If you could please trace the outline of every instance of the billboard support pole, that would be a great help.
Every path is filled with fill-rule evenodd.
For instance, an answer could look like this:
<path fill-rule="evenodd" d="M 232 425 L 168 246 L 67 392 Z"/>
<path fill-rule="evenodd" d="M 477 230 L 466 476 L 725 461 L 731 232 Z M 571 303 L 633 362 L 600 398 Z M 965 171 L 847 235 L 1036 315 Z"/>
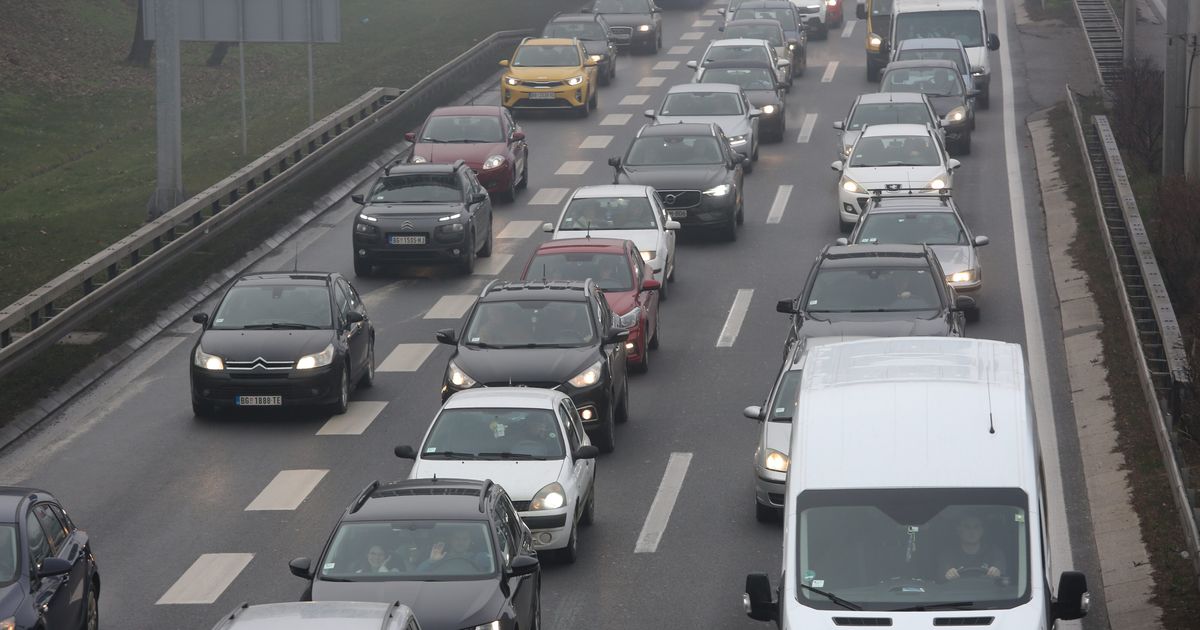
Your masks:
<path fill-rule="evenodd" d="M 156 42 L 155 66 L 156 76 L 156 187 L 148 203 L 148 215 L 152 220 L 173 208 L 185 199 L 182 180 L 181 137 L 181 84 L 178 0 L 154 0 L 152 4 L 154 13 Z"/>

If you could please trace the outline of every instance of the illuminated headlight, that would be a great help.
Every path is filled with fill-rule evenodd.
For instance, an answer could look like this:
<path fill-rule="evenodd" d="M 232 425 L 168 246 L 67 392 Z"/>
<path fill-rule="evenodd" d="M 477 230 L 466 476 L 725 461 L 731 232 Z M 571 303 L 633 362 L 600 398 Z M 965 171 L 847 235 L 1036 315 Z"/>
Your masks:
<path fill-rule="evenodd" d="M 967 283 L 972 282 L 976 276 L 976 271 L 972 269 L 968 269 L 968 270 L 956 272 L 947 277 L 948 282 L 956 284 Z"/>
<path fill-rule="evenodd" d="M 766 115 L 770 115 L 776 113 L 777 109 L 773 104 L 769 104 L 762 107 L 761 112 Z"/>
<path fill-rule="evenodd" d="M 790 462 L 788 455 L 772 449 L 768 449 L 764 463 L 764 467 L 773 471 L 787 473 Z"/>
<path fill-rule="evenodd" d="M 360 213 L 359 218 L 366 221 L 373 222 L 377 222 L 378 218 L 366 214 Z"/>
<path fill-rule="evenodd" d="M 455 363 L 450 362 L 448 368 L 448 379 L 451 384 L 459 388 L 470 388 L 476 385 L 476 381 L 459 368 Z"/>
<path fill-rule="evenodd" d="M 877 48 L 882 45 L 882 37 L 875 34 L 873 34 L 868 37 L 868 45 L 872 47 Z"/>
<path fill-rule="evenodd" d="M 334 356 L 334 347 L 332 343 L 319 353 L 303 356 L 296 362 L 295 369 L 300 370 L 312 369 L 329 365 L 332 363 Z"/>
<path fill-rule="evenodd" d="M 0 621 L 0 630 L 15 630 L 15 617 L 9 617 Z"/>
<path fill-rule="evenodd" d="M 652 25 L 647 24 L 643 24 L 638 27 L 639 32 L 648 32 L 652 30 Z"/>
<path fill-rule="evenodd" d="M 418 164 L 424 163 L 428 162 L 428 159 L 422 156 L 413 156 L 411 159 L 411 163 Z"/>
<path fill-rule="evenodd" d="M 747 142 L 748 135 L 744 134 L 743 135 L 733 136 L 729 138 L 729 142 L 731 146 L 745 145 Z"/>
<path fill-rule="evenodd" d="M 532 511 L 560 509 L 565 503 L 565 492 L 562 486 L 557 482 L 553 482 L 538 490 L 530 504 L 530 510 Z"/>
<path fill-rule="evenodd" d="M 928 187 L 933 190 L 940 190 L 946 187 L 946 182 L 944 177 L 937 177 L 929 182 Z"/>
<path fill-rule="evenodd" d="M 220 371 L 224 370 L 224 363 L 221 357 L 205 353 L 200 347 L 197 347 L 194 357 L 194 364 L 199 367 L 212 371 Z M 0 626 L 0 630 L 4 627 Z"/>
<path fill-rule="evenodd" d="M 501 155 L 492 155 L 485 160 L 482 165 L 482 170 L 491 170 L 499 168 L 505 164 L 506 158 Z"/>
<path fill-rule="evenodd" d="M 498 620 L 484 624 L 478 625 L 472 628 L 465 630 L 501 630 L 502 626 L 499 620 Z"/>
<path fill-rule="evenodd" d="M 520 84 L 520 82 L 516 77 L 507 76 L 503 78 L 505 83 L 510 86 L 516 86 Z"/>
<path fill-rule="evenodd" d="M 597 361 L 586 369 L 569 380 L 568 383 L 574 387 L 579 388 L 587 387 L 596 384 L 599 380 L 602 369 L 601 361 Z"/>
<path fill-rule="evenodd" d="M 604 55 L 594 54 L 589 56 L 590 59 L 595 62 L 599 62 L 603 59 Z"/>
<path fill-rule="evenodd" d="M 377 233 L 377 229 L 373 226 L 363 223 L 359 223 L 355 222 L 354 231 L 359 234 L 368 235 L 373 235 Z M 376 219 L 368 219 L 373 221 Z"/>
<path fill-rule="evenodd" d="M 633 342 L 626 342 L 625 344 L 625 348 L 626 350 L 631 352 L 635 350 L 636 346 Z"/>
<path fill-rule="evenodd" d="M 960 122 L 966 119 L 967 115 L 966 107 L 960 106 L 951 110 L 946 116 L 946 120 L 953 122 Z"/>
<path fill-rule="evenodd" d="M 847 177 L 843 176 L 843 177 L 839 185 L 847 192 L 858 194 L 864 194 L 868 191 L 855 181 Z"/>
<path fill-rule="evenodd" d="M 444 222 L 456 220 L 462 217 L 462 213 L 454 213 L 456 214 L 441 217 L 437 219 L 440 222 Z"/>
<path fill-rule="evenodd" d="M 971 75 L 975 77 L 984 76 L 984 71 L 982 67 L 971 67 Z"/>
<path fill-rule="evenodd" d="M 715 187 L 703 191 L 703 195 L 713 197 L 723 197 L 730 193 L 732 187 L 728 184 L 722 184 Z"/>
<path fill-rule="evenodd" d="M 839 0 L 826 0 L 825 4 L 829 7 L 833 7 L 837 5 L 838 1 Z"/>
<path fill-rule="evenodd" d="M 645 262 L 649 262 L 655 260 L 658 252 L 651 250 L 644 250 L 640 251 L 640 255 Z"/>
<path fill-rule="evenodd" d="M 577 75 L 579 76 L 572 77 L 566 80 L 566 84 L 569 86 L 578 86 L 583 82 L 585 77 L 582 75 Z"/>
<path fill-rule="evenodd" d="M 627 313 L 615 317 L 614 325 L 619 328 L 626 329 L 626 330 L 634 328 L 639 323 L 641 310 L 640 307 L 635 307 Z"/>
<path fill-rule="evenodd" d="M 796 47 L 795 44 L 789 44 L 788 46 L 789 50 L 795 50 Z"/>

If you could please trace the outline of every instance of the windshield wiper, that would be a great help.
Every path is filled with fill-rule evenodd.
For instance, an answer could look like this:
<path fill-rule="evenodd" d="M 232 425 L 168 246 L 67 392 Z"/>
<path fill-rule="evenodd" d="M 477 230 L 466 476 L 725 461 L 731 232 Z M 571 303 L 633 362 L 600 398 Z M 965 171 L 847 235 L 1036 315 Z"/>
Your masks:
<path fill-rule="evenodd" d="M 894 609 L 889 612 L 901 612 L 924 611 L 944 609 L 960 609 L 973 607 L 975 603 L 971 601 L 957 602 L 935 603 L 926 604 L 909 607 Z"/>
<path fill-rule="evenodd" d="M 434 138 L 422 138 L 421 137 L 420 142 L 439 143 L 443 143 L 448 141 Z"/>
<path fill-rule="evenodd" d="M 479 459 L 479 455 L 471 453 L 448 451 L 436 451 L 438 452 L 424 453 L 420 456 L 424 459 L 457 459 L 472 460 Z"/>
<path fill-rule="evenodd" d="M 320 581 L 339 582 L 353 582 L 354 580 L 346 578 L 329 577 L 325 576 L 321 576 L 318 578 Z"/>
<path fill-rule="evenodd" d="M 320 329 L 320 327 L 308 324 L 289 322 L 271 322 L 273 323 L 259 324 L 251 324 L 241 327 L 244 329 Z"/>
<path fill-rule="evenodd" d="M 495 457 L 501 459 L 525 459 L 543 461 L 550 459 L 549 457 L 523 453 L 501 452 L 485 452 L 483 453 L 479 453 L 479 457 Z"/>
<path fill-rule="evenodd" d="M 473 341 L 469 341 L 462 344 L 469 347 L 475 347 L 487 349 L 491 349 L 503 347 L 504 346 L 493 345 L 485 342 Z"/>
<path fill-rule="evenodd" d="M 799 587 L 810 592 L 823 596 L 838 605 L 849 610 L 859 611 L 863 610 L 862 606 L 844 599 L 832 593 L 807 585 L 802 582 L 798 582 Z"/>

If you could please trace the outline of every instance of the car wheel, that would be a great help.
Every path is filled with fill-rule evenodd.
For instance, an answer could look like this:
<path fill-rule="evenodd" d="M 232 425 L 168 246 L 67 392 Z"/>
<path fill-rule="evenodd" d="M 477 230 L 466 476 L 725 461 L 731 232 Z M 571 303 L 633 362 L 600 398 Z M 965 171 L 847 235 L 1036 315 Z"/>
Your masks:
<path fill-rule="evenodd" d="M 614 413 L 616 423 L 626 423 L 629 419 L 628 402 L 629 404 L 629 393 L 628 384 L 626 381 L 626 386 L 619 405 Z"/>
<path fill-rule="evenodd" d="M 598 109 L 598 91 L 592 90 L 590 98 L 590 109 L 594 110 Z"/>
<path fill-rule="evenodd" d="M 659 337 L 661 332 L 661 320 L 656 323 L 654 335 L 650 340 L 647 345 L 648 349 L 653 350 L 657 350 L 660 345 Z"/>
<path fill-rule="evenodd" d="M 990 109 L 990 85 L 986 85 L 981 91 L 981 93 L 977 100 L 977 101 L 981 109 Z"/>
<path fill-rule="evenodd" d="M 372 338 L 369 343 L 366 368 L 358 383 L 359 387 L 368 388 L 374 385 L 375 369 L 375 360 L 374 339 Z"/>
<path fill-rule="evenodd" d="M 644 346 L 642 350 L 642 358 L 640 362 L 632 365 L 633 371 L 639 374 L 644 374 L 648 372 L 649 368 L 649 361 L 648 342 L 644 342 Z M 647 325 L 643 331 L 643 339 L 649 339 L 649 331 Z"/>
<path fill-rule="evenodd" d="M 99 626 L 99 616 L 98 603 L 97 584 L 93 581 L 88 594 L 85 615 L 82 626 L 83 630 L 98 630 Z"/>
<path fill-rule="evenodd" d="M 780 520 L 780 511 L 771 506 L 759 503 L 756 498 L 755 502 L 756 508 L 755 512 L 756 520 L 761 523 L 774 523 Z"/>
<path fill-rule="evenodd" d="M 669 292 L 667 284 L 670 280 L 666 280 L 668 281 L 660 282 L 659 297 L 659 302 L 666 302 L 669 298 Z M 664 265 L 664 274 L 666 271 L 666 265 Z"/>
<path fill-rule="evenodd" d="M 866 69 L 867 79 L 869 82 L 878 83 L 881 79 L 881 69 L 880 65 L 868 59 Z"/>
<path fill-rule="evenodd" d="M 751 174 L 754 169 L 754 163 L 753 158 L 747 157 L 743 163 L 742 162 L 744 174 Z"/>
<path fill-rule="evenodd" d="M 518 175 L 514 169 L 511 174 L 509 184 L 505 191 L 502 194 L 503 200 L 510 203 L 515 202 L 518 192 Z"/>
<path fill-rule="evenodd" d="M 738 237 L 738 231 L 736 215 L 728 219 L 725 226 L 722 231 L 723 233 L 724 240 L 728 242 L 735 242 Z"/>
<path fill-rule="evenodd" d="M 615 448 L 615 425 L 613 419 L 613 413 L 610 406 L 604 418 L 592 439 L 593 442 L 602 453 L 612 453 Z"/>
<path fill-rule="evenodd" d="M 197 418 L 201 418 L 201 419 L 214 417 L 217 413 L 217 407 L 211 403 L 204 401 L 198 401 L 193 399 L 192 403 L 193 415 Z"/>
<path fill-rule="evenodd" d="M 489 258 L 492 254 L 493 248 L 494 226 L 491 220 L 489 220 L 488 233 L 486 240 L 482 247 L 479 251 L 478 256 L 482 258 Z"/>
<path fill-rule="evenodd" d="M 964 314 L 967 323 L 976 323 L 980 320 L 981 310 L 977 307 L 966 310 Z"/>
<path fill-rule="evenodd" d="M 471 275 L 474 271 L 476 255 L 476 245 L 474 235 L 472 232 L 472 236 L 466 250 L 464 259 L 459 263 L 460 271 L 463 275 Z"/>
<path fill-rule="evenodd" d="M 590 95 L 584 102 L 584 104 L 576 109 L 576 115 L 580 118 L 587 118 L 590 114 L 592 103 L 592 99 Z"/>
<path fill-rule="evenodd" d="M 598 73 L 598 79 L 599 85 L 604 86 L 608 86 L 611 82 L 611 72 L 607 71 L 602 73 Z"/>
<path fill-rule="evenodd" d="M 343 414 L 347 411 L 349 403 L 350 387 L 350 373 L 349 364 L 343 366 L 340 375 L 338 394 L 337 400 L 330 405 L 329 411 L 334 415 L 339 415 Z"/>
<path fill-rule="evenodd" d="M 969 155 L 971 152 L 971 134 L 966 134 L 956 144 L 956 153 L 959 155 Z"/>
<path fill-rule="evenodd" d="M 558 559 L 565 564 L 574 564 L 578 558 L 577 545 L 577 526 L 573 525 L 571 530 L 569 539 L 567 545 L 558 551 Z"/>
<path fill-rule="evenodd" d="M 359 277 L 371 277 L 373 270 L 373 265 L 369 260 L 357 257 L 355 257 L 353 262 L 355 275 Z"/>
<path fill-rule="evenodd" d="M 744 199 L 741 199 L 738 204 L 736 214 L 736 225 L 744 225 Z"/>
<path fill-rule="evenodd" d="M 585 526 L 591 526 L 594 522 L 595 500 L 595 488 L 593 482 L 589 495 L 588 501 L 580 517 L 579 524 Z"/>

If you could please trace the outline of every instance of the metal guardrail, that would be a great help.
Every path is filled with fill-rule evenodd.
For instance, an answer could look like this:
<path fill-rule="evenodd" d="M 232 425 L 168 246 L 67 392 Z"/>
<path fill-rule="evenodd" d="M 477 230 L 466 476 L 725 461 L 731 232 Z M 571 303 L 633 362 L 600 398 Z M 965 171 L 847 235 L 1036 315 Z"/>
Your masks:
<path fill-rule="evenodd" d="M 1073 94 L 1068 86 L 1068 101 L 1084 161 L 1089 165 L 1088 174 L 1108 257 L 1124 312 L 1127 330 L 1135 347 L 1139 376 L 1149 407 L 1152 423 L 1182 524 L 1194 571 L 1200 577 L 1200 511 L 1197 504 L 1197 492 L 1176 442 L 1178 433 L 1174 424 L 1181 412 L 1181 394 L 1192 384 L 1185 345 L 1164 280 L 1145 229 L 1115 138 L 1106 116 L 1092 116 L 1090 125 L 1084 125 Z"/>
<path fill-rule="evenodd" d="M 5 374 L 53 344 L 113 302 L 120 295 L 164 269 L 171 262 L 202 244 L 283 190 L 299 176 L 353 143 L 366 144 L 372 130 L 379 131 L 385 121 L 432 110 L 468 87 L 473 76 L 488 67 L 494 70 L 498 49 L 515 44 L 531 31 L 497 31 L 406 89 L 375 88 L 199 194 L 153 220 L 0 311 L 0 375 Z"/>
<path fill-rule="evenodd" d="M 1120 79 L 1123 62 L 1123 30 L 1112 9 L 1108 0 L 1075 0 L 1074 5 L 1076 13 L 1084 30 L 1090 46 L 1094 63 L 1104 89 L 1111 89 Z"/>

